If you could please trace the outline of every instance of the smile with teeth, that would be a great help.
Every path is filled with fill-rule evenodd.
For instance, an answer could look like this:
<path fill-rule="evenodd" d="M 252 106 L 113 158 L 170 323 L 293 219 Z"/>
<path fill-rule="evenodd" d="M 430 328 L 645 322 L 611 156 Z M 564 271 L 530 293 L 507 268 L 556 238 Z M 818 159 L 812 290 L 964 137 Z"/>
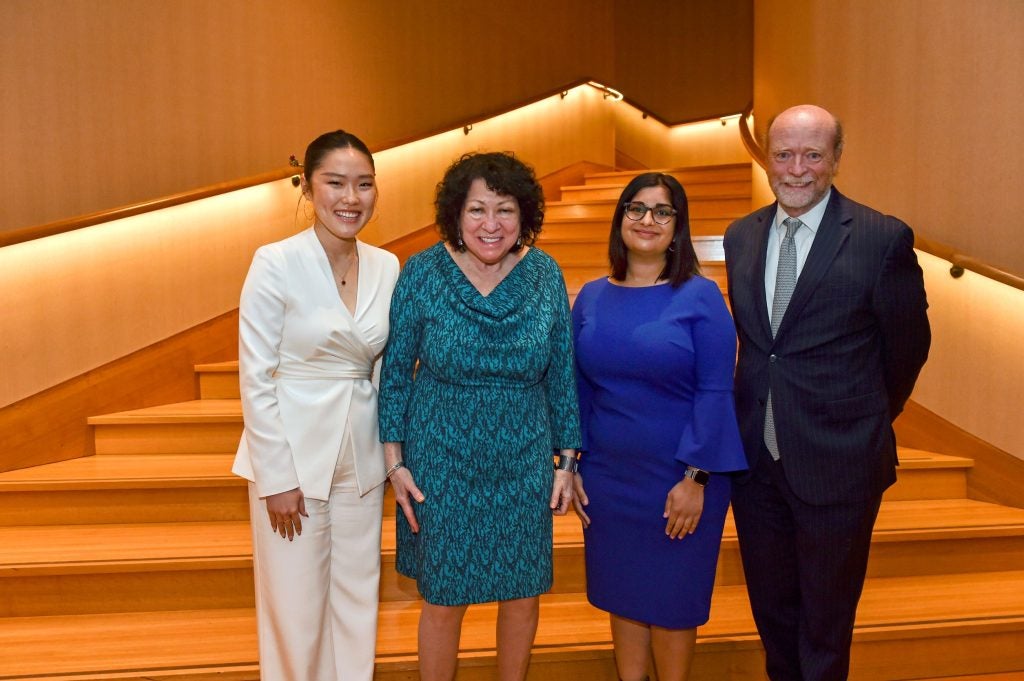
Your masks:
<path fill-rule="evenodd" d="M 483 236 L 479 237 L 482 242 L 489 244 L 495 244 L 501 241 L 501 235 L 495 235 L 493 236 Z"/>
<path fill-rule="evenodd" d="M 359 217 L 360 213 L 356 211 L 334 211 L 335 215 L 342 219 L 349 220 L 353 220 Z"/>

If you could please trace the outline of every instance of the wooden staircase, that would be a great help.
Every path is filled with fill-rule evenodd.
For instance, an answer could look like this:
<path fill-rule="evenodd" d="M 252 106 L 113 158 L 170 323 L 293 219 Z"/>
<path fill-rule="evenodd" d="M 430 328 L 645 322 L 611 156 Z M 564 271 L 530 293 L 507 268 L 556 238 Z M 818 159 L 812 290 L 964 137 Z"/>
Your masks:
<path fill-rule="evenodd" d="M 228 472 L 242 428 L 236 362 L 197 366 L 198 400 L 91 418 L 97 455 L 0 475 L 0 588 L 0 678 L 57 681 L 111 679 L 237 680 L 258 678 L 250 537 L 245 482 Z M 903 448 L 898 483 L 888 491 L 876 526 L 868 579 L 858 615 L 851 679 L 952 679 L 960 675 L 998 674 L 991 681 L 1003 681 L 1024 668 L 1024 510 L 967 499 L 968 459 Z M 572 516 L 555 519 L 555 585 L 543 599 L 530 679 L 615 679 L 607 616 L 586 603 L 580 526 Z M 726 526 L 710 623 L 700 629 L 693 679 L 763 679 L 762 655 L 747 602 L 732 520 Z M 610 207 L 631 174 L 602 173 L 563 191 L 563 201 L 554 203 L 539 244 L 562 263 L 573 295 L 584 281 L 604 275 Z M 385 501 L 377 679 L 416 679 L 416 627 L 420 605 L 414 584 L 394 571 L 394 503 Z M 749 211 L 749 166 L 675 171 L 692 197 L 707 196 L 729 214 L 705 218 L 723 223 Z M 494 605 L 472 606 L 464 621 L 459 681 L 494 678 Z M 719 230 L 696 238 L 706 274 L 725 286 Z M 745 207 L 735 196 L 746 192 Z"/>

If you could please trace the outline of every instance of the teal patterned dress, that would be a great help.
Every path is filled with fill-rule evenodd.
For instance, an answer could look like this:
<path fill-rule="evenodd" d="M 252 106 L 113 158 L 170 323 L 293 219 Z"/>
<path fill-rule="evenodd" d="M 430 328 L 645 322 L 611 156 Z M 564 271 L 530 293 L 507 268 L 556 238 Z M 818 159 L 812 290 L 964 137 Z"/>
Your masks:
<path fill-rule="evenodd" d="M 384 358 L 379 399 L 380 437 L 384 442 L 403 442 L 404 460 L 426 500 L 415 507 L 421 531 L 414 536 L 401 510 L 397 508 L 397 570 L 416 580 L 421 594 L 430 604 L 455 605 L 530 597 L 548 591 L 552 582 L 552 520 L 549 504 L 553 481 L 552 449 L 579 447 L 580 439 L 570 315 L 564 280 L 553 258 L 532 247 L 490 295 L 482 296 L 468 280 L 441 243 L 410 258 L 398 279 L 391 307 L 391 334 Z"/>

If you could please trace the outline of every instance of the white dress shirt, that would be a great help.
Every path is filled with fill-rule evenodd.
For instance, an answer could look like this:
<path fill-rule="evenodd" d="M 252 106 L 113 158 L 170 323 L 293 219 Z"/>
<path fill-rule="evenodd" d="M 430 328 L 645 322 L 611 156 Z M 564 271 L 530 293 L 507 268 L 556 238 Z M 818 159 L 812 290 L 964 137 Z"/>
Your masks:
<path fill-rule="evenodd" d="M 767 248 L 765 270 L 765 295 L 769 319 L 771 318 L 781 243 L 787 230 L 782 221 L 790 217 L 779 205 L 774 219 L 771 232 L 767 241 Z M 797 218 L 804 224 L 794 235 L 794 239 L 797 252 L 797 279 L 799 279 L 819 226 L 823 218 L 831 193 L 831 186 L 823 198 L 807 212 Z"/>

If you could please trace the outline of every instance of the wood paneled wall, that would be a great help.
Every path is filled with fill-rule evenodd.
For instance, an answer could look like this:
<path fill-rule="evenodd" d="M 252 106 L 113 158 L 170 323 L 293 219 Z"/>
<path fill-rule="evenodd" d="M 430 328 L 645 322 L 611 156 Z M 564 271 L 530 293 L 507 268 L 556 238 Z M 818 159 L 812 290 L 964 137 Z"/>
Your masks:
<path fill-rule="evenodd" d="M 847 140 L 837 184 L 848 196 L 900 217 L 929 238 L 1024 277 L 1024 239 L 1019 238 L 1024 207 L 1020 168 L 1024 154 L 1024 67 L 1024 4 L 1018 0 L 857 0 L 759 0 L 755 4 L 755 118 L 760 132 L 771 115 L 788 106 L 808 102 L 824 106 L 843 119 Z"/>
<path fill-rule="evenodd" d="M 474 117 L 508 108 L 589 74 L 611 78 L 611 0 L 524 1 L 512 4 L 454 0 L 444 2 L 325 0 L 297 2 L 251 2 L 247 0 L 126 2 L 119 0 L 5 0 L 0 6 L 4 37 L 0 44 L 0 136 L 5 150 L 0 176 L 6 199 L 0 203 L 0 229 L 23 227 L 165 195 L 283 167 L 291 153 L 301 156 L 308 141 L 323 131 L 343 127 L 359 134 L 371 146 L 422 136 Z"/>
<path fill-rule="evenodd" d="M 474 0 L 362 2 L 354 0 L 310 0 L 294 3 L 239 0 L 126 2 L 119 0 L 5 0 L 0 3 L 0 93 L 0 135 L 4 152 L 0 173 L 0 230 L 23 228 L 278 169 L 320 132 L 344 126 L 375 147 L 415 138 L 505 110 L 586 76 L 614 85 L 621 70 L 631 96 L 664 109 L 663 118 L 699 118 L 732 111 L 750 99 L 750 64 L 733 58 L 750 47 L 746 30 L 708 31 L 711 16 L 716 27 L 751 24 L 750 1 L 695 0 L 684 3 L 648 2 L 643 12 L 634 0 L 523 0 L 512 4 Z M 653 86 L 649 75 L 653 67 L 665 76 Z M 616 16 L 629 22 L 630 30 L 615 28 Z M 661 55 L 651 65 L 651 46 Z"/>
<path fill-rule="evenodd" d="M 90 455 L 95 452 L 92 430 L 85 422 L 88 417 L 105 413 L 196 399 L 196 376 L 193 370 L 195 364 L 237 358 L 238 313 L 234 310 L 153 345 L 95 369 L 6 407 L 0 407 L 0 433 L 4 434 L 0 450 L 0 472 Z"/>
<path fill-rule="evenodd" d="M 286 179 L 244 190 L 0 249 L 0 285 L 5 307 L 0 319 L 0 352 L 6 367 L 0 374 L 0 407 L 16 402 L 234 309 L 255 248 L 308 227 L 298 190 Z M 583 159 L 606 166 L 614 165 L 613 108 L 624 105 L 604 100 L 596 89 L 585 86 L 573 90 L 563 99 L 556 95 L 523 109 L 476 124 L 469 135 L 457 130 L 375 155 L 380 195 L 375 216 L 361 236 L 370 243 L 385 243 L 433 222 L 432 193 L 446 166 L 466 151 L 514 149 L 543 176 Z"/>
<path fill-rule="evenodd" d="M 614 1 L 614 85 L 633 101 L 672 124 L 706 119 L 714 115 L 737 113 L 751 102 L 753 53 L 753 0 L 717 0 L 713 2 L 649 0 Z"/>
<path fill-rule="evenodd" d="M 298 192 L 287 179 L 227 194 L 0 249 L 0 289 L 3 293 L 4 310 L 0 317 L 0 351 L 5 369 L 0 374 L 0 406 L 8 405 L 237 308 L 240 288 L 256 247 L 303 229 L 295 214 Z"/>
<path fill-rule="evenodd" d="M 1024 4 L 1016 0 L 920 0 L 843 2 L 839 0 L 759 0 L 755 5 L 755 120 L 760 133 L 771 115 L 788 106 L 808 102 L 824 106 L 843 119 L 847 140 L 836 185 L 853 198 L 905 220 L 923 235 L 1020 275 L 1024 273 L 1024 242 L 1019 235 L 1024 206 L 1019 167 L 1024 156 L 1024 136 L 1019 133 L 1024 110 Z M 949 264 L 922 254 L 934 342 L 913 398 L 926 409 L 1020 459 L 1024 459 L 1024 430 L 1019 414 L 1024 398 L 1024 364 L 1020 360 L 1019 339 L 1024 336 L 1024 293 L 968 273 L 958 280 L 948 276 Z M 764 198 L 766 187 L 760 183 L 759 198 Z"/>

